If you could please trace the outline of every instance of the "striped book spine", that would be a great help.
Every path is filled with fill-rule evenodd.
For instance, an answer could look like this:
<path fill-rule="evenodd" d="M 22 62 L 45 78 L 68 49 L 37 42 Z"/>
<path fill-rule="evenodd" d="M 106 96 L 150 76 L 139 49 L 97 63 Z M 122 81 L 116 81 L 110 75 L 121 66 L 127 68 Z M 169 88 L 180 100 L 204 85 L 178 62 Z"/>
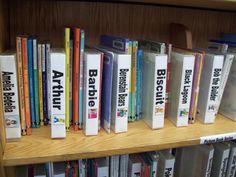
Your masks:
<path fill-rule="evenodd" d="M 69 102 L 70 98 L 70 91 L 69 93 L 70 89 L 70 28 L 65 28 L 65 46 L 66 62 L 66 90 L 65 88 L 66 92 L 66 129 L 69 130 L 70 125 L 70 121 L 69 116 L 70 118 L 70 106 Z"/>
<path fill-rule="evenodd" d="M 21 129 L 22 135 L 26 135 L 26 128 L 25 111 L 24 94 L 24 90 L 23 83 L 24 85 L 23 78 L 23 67 L 22 54 L 22 50 L 21 37 L 17 37 L 16 40 L 16 51 L 17 63 L 18 81 L 18 86 L 19 100 L 20 115 L 21 121 Z"/>
<path fill-rule="evenodd" d="M 39 98 L 39 109 L 40 121 L 40 125 L 43 126 L 44 115 L 43 112 L 43 93 L 42 78 L 42 44 L 38 44 L 38 84 L 39 90 L 38 88 Z"/>
<path fill-rule="evenodd" d="M 29 94 L 29 86 L 28 69 L 28 58 L 27 43 L 27 39 L 26 37 L 22 37 L 22 58 L 23 68 L 23 72 L 24 94 L 25 111 L 26 127 L 26 131 L 27 135 L 31 135 L 32 134 L 31 125 L 30 105 Z"/>

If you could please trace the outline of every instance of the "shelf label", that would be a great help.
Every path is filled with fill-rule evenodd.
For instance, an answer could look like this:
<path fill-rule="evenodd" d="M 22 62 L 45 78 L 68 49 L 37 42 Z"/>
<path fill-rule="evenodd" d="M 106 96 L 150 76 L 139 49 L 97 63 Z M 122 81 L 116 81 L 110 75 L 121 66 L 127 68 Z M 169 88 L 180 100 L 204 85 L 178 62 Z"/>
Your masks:
<path fill-rule="evenodd" d="M 236 132 L 230 132 L 232 133 L 228 133 L 215 135 L 200 137 L 200 144 L 205 144 L 214 143 L 226 141 L 230 141 L 236 139 Z"/>

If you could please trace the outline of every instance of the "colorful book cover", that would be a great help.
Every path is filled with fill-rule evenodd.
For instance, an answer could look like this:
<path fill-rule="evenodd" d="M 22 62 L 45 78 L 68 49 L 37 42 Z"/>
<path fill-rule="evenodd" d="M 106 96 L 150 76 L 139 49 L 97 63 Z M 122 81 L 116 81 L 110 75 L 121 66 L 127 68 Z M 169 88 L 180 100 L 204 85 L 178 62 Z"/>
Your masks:
<path fill-rule="evenodd" d="M 100 42 L 101 45 L 118 50 L 123 52 L 128 53 L 129 49 L 129 39 L 121 37 L 114 36 L 108 35 L 101 35 Z"/>
<path fill-rule="evenodd" d="M 71 30 L 70 35 L 70 39 L 71 37 L 70 42 L 70 89 L 69 94 L 70 102 L 69 100 L 70 107 L 69 105 L 70 109 L 70 119 L 69 117 L 70 123 L 70 128 L 73 124 L 73 95 L 72 97 L 73 91 L 73 47 L 74 49 L 73 44 L 73 33 Z"/>
<path fill-rule="evenodd" d="M 29 90 L 29 86 L 28 69 L 28 59 L 27 42 L 27 37 L 22 37 L 22 55 L 23 71 L 24 93 L 25 112 L 26 127 L 26 131 L 27 135 L 31 135 L 32 134 L 31 125 L 30 105 Z"/>
<path fill-rule="evenodd" d="M 197 108 L 198 97 L 199 87 L 201 75 L 202 68 L 203 62 L 203 54 L 199 53 L 195 53 L 195 57 L 194 72 L 193 79 L 192 92 L 190 104 L 189 117 L 189 123 L 194 123 L 196 118 Z"/>
<path fill-rule="evenodd" d="M 137 90 L 136 95 L 136 101 L 137 99 L 136 105 L 137 119 L 138 121 L 141 117 L 142 111 L 142 63 L 143 53 L 141 49 L 138 49 L 137 58 L 137 68 L 136 73 L 137 77 L 136 86 Z"/>
<path fill-rule="evenodd" d="M 23 69 L 22 52 L 21 37 L 16 37 L 16 51 L 17 65 L 17 69 L 18 75 L 17 73 L 18 79 L 18 84 L 19 102 L 20 113 L 21 123 L 21 129 L 22 135 L 26 135 L 26 129 L 25 114 L 25 110 L 24 95 L 24 91 L 23 84 L 24 86 L 23 77 Z"/>
<path fill-rule="evenodd" d="M 31 124 L 31 127 L 34 128 L 36 127 L 36 121 L 35 112 L 35 108 L 34 103 L 35 105 L 34 97 L 35 99 L 34 92 L 34 77 L 33 54 L 33 40 L 32 38 L 28 38 L 27 46 L 28 50 L 27 49 L 28 53 L 28 70 L 29 86 L 28 84 L 29 89 L 30 105 Z"/>
<path fill-rule="evenodd" d="M 42 78 L 43 94 L 43 109 L 44 117 L 43 115 L 44 119 L 44 125 L 48 125 L 49 124 L 48 109 L 48 103 L 47 92 L 48 94 L 47 88 L 48 90 L 47 85 L 47 70 L 46 53 L 46 44 L 42 44 Z"/>
<path fill-rule="evenodd" d="M 38 87 L 39 101 L 39 109 L 40 121 L 40 125 L 43 126 L 44 122 L 43 124 L 44 120 L 43 105 L 43 91 L 42 76 L 42 44 L 38 44 L 38 85 L 39 89 Z"/>
<path fill-rule="evenodd" d="M 51 95 L 49 94 L 51 90 L 51 85 L 50 85 L 51 83 L 49 79 L 50 77 L 50 68 L 48 67 L 51 60 L 50 59 L 50 45 L 47 41 L 45 45 L 46 49 L 46 67 L 47 83 L 47 104 L 48 118 L 49 125 L 51 122 L 51 101 L 50 103 L 51 98 L 50 97 Z"/>
<path fill-rule="evenodd" d="M 3 90 L 1 92 L 3 100 L 0 100 L 4 103 L 3 106 L 3 110 L 5 123 L 6 135 L 6 139 L 17 139 L 21 137 L 20 117 L 19 108 L 19 102 L 17 85 L 17 73 L 16 58 L 15 54 L 11 53 L 7 54 L 8 53 L 4 54 L 0 54 L 0 70 L 1 74 L 0 76 L 1 84 L 0 88 Z"/>
<path fill-rule="evenodd" d="M 80 34 L 80 69 L 79 76 L 80 74 L 79 81 L 79 128 L 82 129 L 83 127 L 83 91 L 84 83 L 83 85 L 84 80 L 83 75 L 84 70 L 83 69 L 84 54 L 85 40 L 85 34 L 84 30 L 81 29 Z"/>
<path fill-rule="evenodd" d="M 74 130 L 78 131 L 79 119 L 79 86 L 80 62 L 80 30 L 79 28 L 75 28 L 74 31 L 74 48 L 73 53 L 74 51 L 73 58 L 74 56 L 73 65 L 73 122 Z"/>
<path fill-rule="evenodd" d="M 66 128 L 68 132 L 70 125 L 70 102 L 69 104 L 70 98 L 70 28 L 65 28 L 65 46 L 66 62 L 66 99 L 65 97 L 66 101 Z"/>
<path fill-rule="evenodd" d="M 132 116 L 132 74 L 130 74 L 130 78 L 129 89 L 129 99 L 128 114 L 128 120 L 129 122 L 133 122 L 134 120 Z M 129 41 L 128 54 L 132 55 L 132 51 L 133 45 L 132 41 Z M 131 65 L 130 71 L 132 72 L 132 67 Z"/>
<path fill-rule="evenodd" d="M 36 126 L 37 128 L 40 127 L 40 123 L 39 106 L 39 92 L 38 87 L 39 89 L 38 84 L 38 56 L 37 54 L 38 50 L 37 43 L 37 39 L 34 38 L 33 41 L 33 61 L 34 77 L 34 94 L 35 98 L 34 100 L 35 110 Z"/>

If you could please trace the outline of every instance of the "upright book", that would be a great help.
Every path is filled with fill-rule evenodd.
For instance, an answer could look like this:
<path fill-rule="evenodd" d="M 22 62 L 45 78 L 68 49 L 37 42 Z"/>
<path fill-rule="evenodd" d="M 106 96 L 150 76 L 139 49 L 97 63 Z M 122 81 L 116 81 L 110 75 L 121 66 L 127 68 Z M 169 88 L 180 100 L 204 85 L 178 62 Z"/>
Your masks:
<path fill-rule="evenodd" d="M 42 77 L 42 44 L 38 44 L 38 85 L 39 89 L 38 87 L 39 97 L 39 108 L 40 122 L 41 127 L 44 123 L 44 119 L 43 104 L 43 85 L 42 80 L 43 82 Z"/>
<path fill-rule="evenodd" d="M 98 121 L 100 114 L 99 109 L 100 111 L 100 102 L 99 102 L 101 94 L 100 91 L 101 84 L 100 83 L 100 79 L 102 72 L 101 67 L 102 69 L 103 61 L 103 57 L 102 53 L 100 53 L 94 50 L 87 50 L 85 51 L 84 62 L 84 98 L 83 96 L 84 102 L 84 121 L 83 119 L 84 125 L 84 129 L 85 135 L 97 135 L 98 133 Z"/>
<path fill-rule="evenodd" d="M 164 125 L 165 103 L 166 84 L 167 72 L 167 55 L 163 55 L 144 51 L 143 60 L 143 80 L 142 87 L 143 85 L 142 91 L 145 93 L 149 93 L 149 96 L 147 96 L 143 97 L 143 103 L 142 114 L 145 122 L 153 129 L 162 128 Z M 150 98 L 154 98 L 151 101 Z"/>
<path fill-rule="evenodd" d="M 235 176 L 236 168 L 236 143 L 234 142 L 226 142 L 226 143 L 230 148 L 229 158 L 228 161 L 226 173 L 225 177 L 233 177 Z"/>
<path fill-rule="evenodd" d="M 66 63 L 65 55 L 64 51 L 56 50 L 51 52 L 48 68 L 49 68 L 50 75 L 49 73 L 50 87 L 50 96 L 51 116 L 52 120 L 51 121 L 51 137 L 54 138 L 63 138 L 66 136 L 65 117 L 65 107 L 66 103 L 65 94 L 66 83 L 65 85 L 66 65 L 65 61 Z"/>
<path fill-rule="evenodd" d="M 65 94 L 66 98 L 65 96 L 66 102 L 66 128 L 69 132 L 70 122 L 70 102 L 69 104 L 70 96 L 70 28 L 65 28 L 65 46 L 66 62 L 66 87 L 65 91 L 66 95 Z"/>
<path fill-rule="evenodd" d="M 157 176 L 173 177 L 174 173 L 174 171 L 175 157 L 168 151 L 170 150 L 163 150 L 159 152 L 159 162 L 157 172 Z"/>
<path fill-rule="evenodd" d="M 11 53 L 7 53 L 5 54 L 1 54 L 0 57 L 0 68 L 1 76 L 0 74 L 1 82 L 1 90 L 3 101 L 2 99 L 3 105 L 3 111 L 5 126 L 6 132 L 6 136 L 7 140 L 14 139 L 19 139 L 21 136 L 20 116 L 19 109 L 19 103 L 17 85 L 18 87 L 17 79 L 16 58 L 15 54 Z"/>
<path fill-rule="evenodd" d="M 180 51 L 182 52 L 172 52 L 171 63 L 171 87 L 170 89 L 171 91 L 169 107 L 169 115 L 168 117 L 177 127 L 182 126 L 187 126 L 188 124 L 189 111 L 192 88 L 192 84 L 194 68 L 194 60 L 195 58 L 193 54 L 189 54 L 189 52 L 184 52 Z"/>
<path fill-rule="evenodd" d="M 225 56 L 212 53 L 207 53 L 205 56 L 200 83 L 199 97 L 198 104 L 198 113 L 197 117 L 201 122 L 206 123 L 213 123 L 215 120 L 217 104 L 220 86 L 221 77 L 224 58 L 224 57 Z"/>

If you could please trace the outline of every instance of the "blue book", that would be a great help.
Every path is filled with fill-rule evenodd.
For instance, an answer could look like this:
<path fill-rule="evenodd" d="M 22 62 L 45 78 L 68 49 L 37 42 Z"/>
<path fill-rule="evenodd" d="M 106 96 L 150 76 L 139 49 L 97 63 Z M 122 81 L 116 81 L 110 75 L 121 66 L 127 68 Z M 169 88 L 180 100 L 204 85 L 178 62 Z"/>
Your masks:
<path fill-rule="evenodd" d="M 225 41 L 233 42 L 236 43 L 236 34 L 234 33 L 222 33 L 221 35 L 221 39 Z"/>
<path fill-rule="evenodd" d="M 83 61 L 84 55 L 85 39 L 85 34 L 84 30 L 80 30 L 80 70 L 79 87 L 79 105 L 78 103 L 79 107 L 79 128 L 82 129 L 83 127 Z"/>
<path fill-rule="evenodd" d="M 112 91 L 112 87 L 113 69 L 114 55 L 113 53 L 101 48 L 96 48 L 99 50 L 104 53 L 103 64 L 102 84 L 102 93 L 101 98 L 102 96 L 101 111 L 101 124 L 104 129 L 107 133 L 110 133 L 111 121 L 111 107 Z"/>
<path fill-rule="evenodd" d="M 33 63 L 34 69 L 33 67 L 34 71 L 34 96 L 35 96 L 34 100 L 35 112 L 36 126 L 37 128 L 40 127 L 40 123 L 39 106 L 39 92 L 38 87 L 39 89 L 38 84 L 38 55 L 37 50 L 38 52 L 37 43 L 37 39 L 34 38 L 33 41 Z"/>
<path fill-rule="evenodd" d="M 120 51 L 127 53 L 128 53 L 129 47 L 129 40 L 128 38 L 124 38 L 115 36 L 105 35 L 101 35 L 100 42 L 102 46 L 104 46 Z"/>
<path fill-rule="evenodd" d="M 46 44 L 42 44 L 42 77 L 43 93 L 43 105 L 44 121 L 44 125 L 48 125 L 49 124 L 48 111 L 48 106 L 47 101 L 48 103 L 47 92 L 47 70 L 46 53 Z"/>
<path fill-rule="evenodd" d="M 35 105 L 34 98 L 35 98 L 34 93 L 34 71 L 33 67 L 34 69 L 33 62 L 33 40 L 32 38 L 28 38 L 27 46 L 28 52 L 28 69 L 29 85 L 29 89 L 30 103 L 30 107 L 31 123 L 31 127 L 34 128 L 36 127 L 36 122 L 35 111 L 35 107 L 34 103 Z"/>
<path fill-rule="evenodd" d="M 137 78 L 136 85 L 137 90 L 136 95 L 137 102 L 136 107 L 137 119 L 139 120 L 141 117 L 141 112 L 142 104 L 141 106 L 142 100 L 142 56 L 143 54 L 141 49 L 138 49 L 137 58 L 137 65 L 136 74 Z"/>

